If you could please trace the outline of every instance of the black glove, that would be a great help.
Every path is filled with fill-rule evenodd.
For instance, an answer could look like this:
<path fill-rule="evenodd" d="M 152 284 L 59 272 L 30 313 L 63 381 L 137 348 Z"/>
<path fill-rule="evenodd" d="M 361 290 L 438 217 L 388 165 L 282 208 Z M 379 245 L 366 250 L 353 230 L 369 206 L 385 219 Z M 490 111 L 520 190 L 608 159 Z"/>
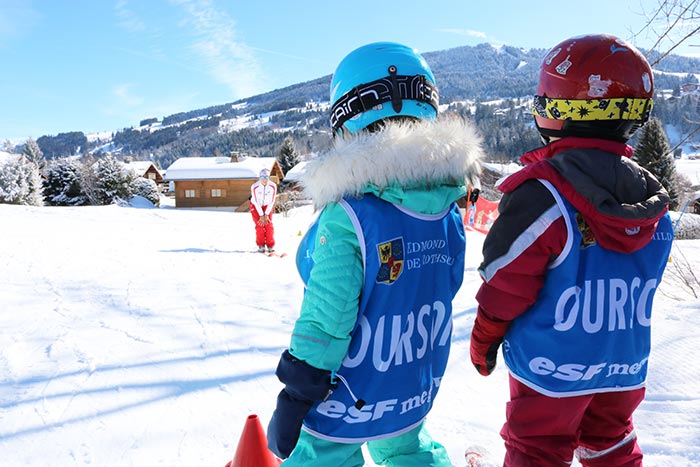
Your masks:
<path fill-rule="evenodd" d="M 475 188 L 471 191 L 470 195 L 470 199 L 469 199 L 472 204 L 475 204 L 479 198 L 480 190 L 476 188 Z"/>
<path fill-rule="evenodd" d="M 297 359 L 286 350 L 282 355 L 275 374 L 286 387 L 278 395 L 276 408 L 272 416 L 267 432 L 268 448 L 282 459 L 289 457 L 298 440 L 303 420 L 315 402 L 327 398 L 335 387 L 331 380 L 331 372 L 313 367 L 302 360 Z"/>

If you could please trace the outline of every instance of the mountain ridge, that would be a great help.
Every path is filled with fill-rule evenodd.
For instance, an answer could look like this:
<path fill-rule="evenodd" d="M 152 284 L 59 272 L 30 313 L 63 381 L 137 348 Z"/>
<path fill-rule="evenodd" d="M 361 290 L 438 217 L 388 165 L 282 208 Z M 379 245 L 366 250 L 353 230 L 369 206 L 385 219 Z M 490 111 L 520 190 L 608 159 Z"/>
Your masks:
<path fill-rule="evenodd" d="M 235 151 L 257 156 L 274 156 L 284 138 L 292 137 L 302 153 L 320 152 L 330 144 L 327 111 L 331 74 L 231 102 L 158 117 L 143 118 L 139 126 L 115 130 L 106 140 L 94 137 L 89 141 L 82 132 L 40 137 L 37 142 L 48 158 L 72 155 L 77 151 L 88 152 L 97 156 L 106 153 L 128 156 L 138 160 L 150 159 L 164 168 L 179 157 L 224 155 Z M 435 76 L 440 92 L 442 106 L 460 106 L 460 102 L 469 102 L 469 107 L 462 105 L 459 111 L 465 116 L 488 101 L 509 100 L 498 112 L 510 114 L 510 119 L 521 120 L 509 135 L 511 139 L 527 133 L 521 146 L 529 144 L 536 137 L 529 126 L 532 118 L 520 116 L 528 111 L 522 101 L 532 95 L 536 88 L 539 66 L 547 49 L 528 49 L 483 43 L 475 46 L 464 46 L 423 53 Z M 700 59 L 669 55 L 655 69 L 656 89 L 678 89 L 686 82 L 699 80 L 693 74 L 700 71 Z M 522 147 L 492 146 L 496 152 L 518 152 Z"/>

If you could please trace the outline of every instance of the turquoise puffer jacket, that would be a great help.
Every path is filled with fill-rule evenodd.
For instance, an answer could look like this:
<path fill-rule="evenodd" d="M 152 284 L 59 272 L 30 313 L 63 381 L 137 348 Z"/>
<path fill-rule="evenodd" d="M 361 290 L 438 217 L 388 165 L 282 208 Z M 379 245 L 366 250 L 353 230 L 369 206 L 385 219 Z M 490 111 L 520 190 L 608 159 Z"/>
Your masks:
<path fill-rule="evenodd" d="M 481 157 L 480 140 L 471 126 L 461 119 L 439 120 L 415 125 L 390 125 L 379 133 L 361 134 L 347 140 L 338 140 L 332 150 L 308 165 L 302 184 L 320 212 L 315 238 L 314 265 L 308 280 L 299 318 L 295 324 L 290 345 L 291 354 L 316 368 L 334 371 L 339 369 L 348 349 L 357 318 L 364 273 L 359 242 L 351 221 L 345 211 L 337 202 L 344 196 L 360 197 L 367 192 L 417 213 L 436 214 L 467 193 L 465 185 L 479 175 Z"/>

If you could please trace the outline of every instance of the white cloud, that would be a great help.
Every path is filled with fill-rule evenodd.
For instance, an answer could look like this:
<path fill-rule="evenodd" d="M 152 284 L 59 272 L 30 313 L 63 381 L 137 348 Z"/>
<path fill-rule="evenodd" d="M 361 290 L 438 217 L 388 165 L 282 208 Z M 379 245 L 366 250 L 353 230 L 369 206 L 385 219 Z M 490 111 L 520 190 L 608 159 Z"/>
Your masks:
<path fill-rule="evenodd" d="M 217 81 L 229 87 L 234 98 L 239 98 L 256 94 L 266 88 L 261 67 L 253 49 L 237 38 L 235 21 L 225 12 L 218 9 L 208 0 L 171 0 L 171 2 L 182 7 L 187 16 L 184 25 L 192 35 L 194 42 L 190 45 L 205 66 L 208 73 Z"/>
<path fill-rule="evenodd" d="M 133 10 L 129 8 L 127 0 L 117 0 L 114 6 L 115 15 L 118 20 L 118 25 L 128 31 L 133 33 L 146 31 L 146 24 Z"/>
<path fill-rule="evenodd" d="M 139 106 L 144 102 L 143 98 L 137 96 L 132 93 L 131 89 L 133 85 L 128 83 L 124 83 L 113 87 L 111 93 L 118 99 L 120 103 L 127 107 L 135 107 Z"/>
<path fill-rule="evenodd" d="M 483 32 L 469 29 L 451 28 L 444 28 L 437 31 L 444 32 L 464 36 L 479 38 L 483 39 L 487 39 L 487 34 Z"/>

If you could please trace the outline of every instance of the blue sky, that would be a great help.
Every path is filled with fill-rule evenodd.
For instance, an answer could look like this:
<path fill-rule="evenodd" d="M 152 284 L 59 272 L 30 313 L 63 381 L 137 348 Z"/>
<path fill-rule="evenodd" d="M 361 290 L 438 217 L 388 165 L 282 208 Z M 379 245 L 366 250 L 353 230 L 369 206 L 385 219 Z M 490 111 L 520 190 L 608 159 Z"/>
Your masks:
<path fill-rule="evenodd" d="M 0 140 L 18 141 L 70 131 L 90 133 L 116 130 L 138 125 L 140 120 L 229 102 L 330 74 L 343 56 L 362 44 L 382 40 L 402 42 L 424 52 L 487 42 L 529 48 L 549 48 L 567 37 L 588 33 L 610 33 L 629 40 L 639 33 L 647 21 L 643 13 L 654 10 L 657 0 L 590 0 L 586 2 L 550 1 L 482 0 L 378 1 L 357 0 L 350 3 L 326 0 L 0 0 L 0 127 Z M 655 35 L 644 34 L 633 39 L 638 47 L 651 47 Z M 678 51 L 687 54 L 700 49 L 689 47 Z"/>

